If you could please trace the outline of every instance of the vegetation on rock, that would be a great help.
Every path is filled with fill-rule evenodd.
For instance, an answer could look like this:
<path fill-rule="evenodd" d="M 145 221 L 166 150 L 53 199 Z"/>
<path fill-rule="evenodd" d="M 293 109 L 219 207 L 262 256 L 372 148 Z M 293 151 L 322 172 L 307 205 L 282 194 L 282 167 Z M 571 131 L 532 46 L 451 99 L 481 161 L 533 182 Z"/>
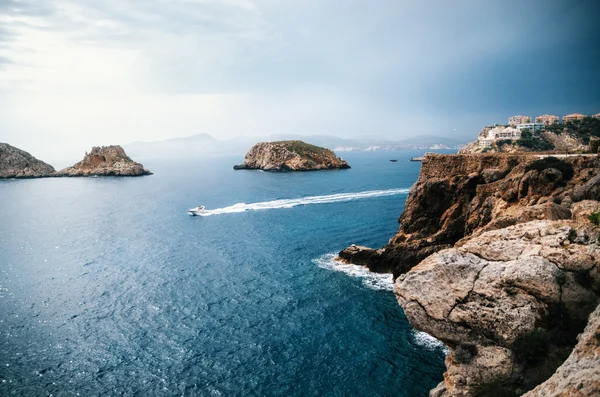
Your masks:
<path fill-rule="evenodd" d="M 260 143 L 256 144 L 246 155 L 243 164 L 234 166 L 234 169 L 260 169 L 268 171 L 308 171 L 351 168 L 347 162 L 337 157 L 333 151 L 297 140 L 283 141 Z"/>
<path fill-rule="evenodd" d="M 549 169 L 555 169 L 561 172 L 565 180 L 569 180 L 573 177 L 574 171 L 572 165 L 555 157 L 550 156 L 535 161 L 527 165 L 525 168 L 526 171 L 535 170 L 540 172 Z"/>

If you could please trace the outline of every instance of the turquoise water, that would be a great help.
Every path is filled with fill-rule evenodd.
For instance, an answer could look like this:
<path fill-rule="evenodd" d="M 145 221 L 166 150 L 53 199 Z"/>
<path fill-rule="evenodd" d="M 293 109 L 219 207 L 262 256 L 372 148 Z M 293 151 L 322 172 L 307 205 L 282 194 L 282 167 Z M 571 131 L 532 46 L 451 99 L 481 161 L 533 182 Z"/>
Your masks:
<path fill-rule="evenodd" d="M 270 173 L 258 171 L 232 171 L 231 166 L 241 161 L 237 156 L 184 161 L 143 161 L 156 174 L 140 178 L 74 178 L 0 181 L 0 395 L 104 396 L 109 395 L 178 396 L 423 396 L 442 379 L 444 350 L 436 341 L 411 329 L 393 295 L 390 276 L 373 275 L 353 266 L 336 266 L 331 260 L 334 253 L 352 243 L 380 247 L 395 233 L 408 189 L 417 178 L 420 165 L 406 160 L 422 153 L 408 152 L 343 153 L 353 169 L 310 173 Z M 209 216 L 190 217 L 185 210 L 200 204 L 210 209 Z"/>

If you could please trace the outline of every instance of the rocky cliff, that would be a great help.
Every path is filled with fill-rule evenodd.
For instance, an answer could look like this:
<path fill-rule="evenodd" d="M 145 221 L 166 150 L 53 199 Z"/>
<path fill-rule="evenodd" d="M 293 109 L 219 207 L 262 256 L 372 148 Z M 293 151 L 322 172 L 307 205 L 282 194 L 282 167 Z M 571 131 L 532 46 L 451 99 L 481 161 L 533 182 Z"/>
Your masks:
<path fill-rule="evenodd" d="M 410 192 L 400 219 L 400 227 L 398 232 L 382 250 L 350 247 L 339 254 L 346 261 L 368 266 L 374 272 L 393 272 L 395 277 L 407 271 L 428 256 L 442 249 L 450 248 L 459 240 L 477 230 L 491 230 L 537 219 L 558 220 L 571 218 L 571 203 L 587 199 L 600 199 L 600 159 L 596 157 L 541 158 L 524 154 L 442 155 L 428 154 L 424 159 L 420 175 Z"/>
<path fill-rule="evenodd" d="M 308 171 L 338 169 L 343 169 L 350 168 L 347 162 L 337 157 L 333 151 L 300 141 L 280 141 L 276 142 L 258 143 L 245 155 L 243 164 L 234 166 L 235 170 L 244 169 L 259 169 L 269 171 Z"/>
<path fill-rule="evenodd" d="M 122 147 L 117 145 L 111 146 L 93 147 L 91 151 L 85 155 L 84 159 L 71 167 L 66 168 L 58 172 L 56 176 L 65 176 L 69 177 L 78 176 L 139 176 L 153 174 L 145 169 L 142 164 L 135 162 L 130 158 L 126 154 Z"/>
<path fill-rule="evenodd" d="M 27 152 L 14 147 L 5 143 L 0 143 L 0 179 L 5 178 L 35 178 L 52 176 L 55 171 L 52 166 L 37 159 Z"/>
<path fill-rule="evenodd" d="M 375 271 L 392 271 L 396 278 L 395 293 L 409 320 L 415 327 L 436 337 L 449 346 L 444 380 L 430 395 L 437 396 L 519 395 L 547 380 L 571 353 L 571 357 L 542 390 L 559 390 L 566 385 L 579 385 L 573 375 L 580 371 L 590 375 L 598 372 L 600 361 L 588 339 L 581 353 L 571 352 L 576 343 L 576 336 L 584 329 L 588 316 L 600 302 L 599 246 L 600 194 L 600 159 L 596 157 L 541 158 L 532 155 L 491 154 L 487 155 L 426 155 L 420 175 L 407 198 L 398 233 L 381 250 L 352 246 L 341 252 L 340 257 L 349 262 L 365 265 Z M 583 382 L 581 388 L 591 390 L 598 385 Z"/>

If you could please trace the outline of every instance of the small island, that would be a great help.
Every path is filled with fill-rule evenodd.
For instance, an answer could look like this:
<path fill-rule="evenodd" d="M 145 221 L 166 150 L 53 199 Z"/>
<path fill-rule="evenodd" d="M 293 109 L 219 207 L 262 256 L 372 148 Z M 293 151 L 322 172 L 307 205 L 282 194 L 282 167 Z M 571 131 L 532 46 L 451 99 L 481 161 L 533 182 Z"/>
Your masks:
<path fill-rule="evenodd" d="M 337 157 L 332 150 L 313 145 L 297 140 L 269 142 L 259 143 L 252 147 L 246 155 L 242 164 L 233 166 L 234 170 L 249 169 L 258 169 L 268 171 L 309 171 L 342 169 L 346 169 L 350 168 L 347 162 Z"/>
<path fill-rule="evenodd" d="M 118 145 L 110 145 L 112 146 L 93 147 L 90 153 L 86 153 L 84 159 L 72 166 L 59 171 L 56 176 L 66 177 L 89 176 L 136 176 L 151 175 L 152 173 L 144 168 L 142 164 L 136 162 L 127 156 L 123 148 Z"/>
<path fill-rule="evenodd" d="M 55 170 L 52 166 L 36 158 L 29 153 L 5 143 L 0 143 L 0 179 L 9 178 L 38 178 L 54 176 Z"/>

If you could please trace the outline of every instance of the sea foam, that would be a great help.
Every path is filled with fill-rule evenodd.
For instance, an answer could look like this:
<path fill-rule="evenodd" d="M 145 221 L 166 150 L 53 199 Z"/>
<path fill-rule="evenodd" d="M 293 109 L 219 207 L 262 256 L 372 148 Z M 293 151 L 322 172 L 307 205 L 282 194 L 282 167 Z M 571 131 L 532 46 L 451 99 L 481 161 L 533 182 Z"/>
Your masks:
<path fill-rule="evenodd" d="M 338 254 L 330 253 L 313 260 L 313 263 L 324 269 L 342 272 L 352 277 L 361 278 L 363 285 L 370 289 L 379 290 L 393 291 L 394 284 L 392 274 L 373 273 L 366 267 L 353 264 L 349 264 L 336 260 Z M 417 344 L 430 350 L 434 350 L 441 349 L 446 355 L 449 351 L 444 343 L 425 332 L 413 330 L 412 337 Z"/>
<path fill-rule="evenodd" d="M 313 263 L 317 264 L 320 268 L 342 272 L 353 277 L 361 278 L 364 286 L 371 289 L 392 291 L 394 286 L 392 274 L 375 273 L 363 266 L 349 264 L 336 260 L 337 254 L 330 253 L 322 256 L 316 259 L 313 259 Z"/>
<path fill-rule="evenodd" d="M 298 206 L 316 204 L 322 204 L 344 202 L 369 198 L 407 194 L 410 189 L 390 189 L 386 190 L 376 190 L 352 193 L 342 193 L 330 195 L 316 196 L 288 199 L 280 199 L 271 201 L 252 203 L 239 203 L 226 207 L 209 210 L 199 215 L 207 216 L 231 213 L 238 213 L 247 211 L 292 208 Z"/>

